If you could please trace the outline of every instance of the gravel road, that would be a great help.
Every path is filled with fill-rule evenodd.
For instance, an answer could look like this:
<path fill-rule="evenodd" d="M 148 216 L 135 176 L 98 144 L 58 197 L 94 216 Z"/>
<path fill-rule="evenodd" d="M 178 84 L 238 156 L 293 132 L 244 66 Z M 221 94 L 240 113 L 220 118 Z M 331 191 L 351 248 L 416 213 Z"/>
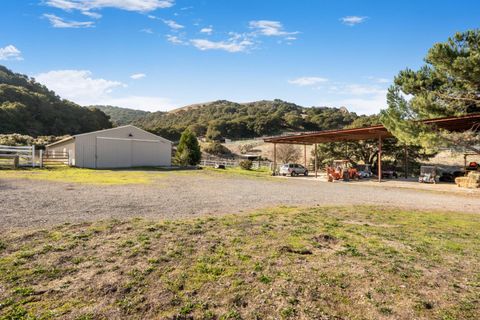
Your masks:
<path fill-rule="evenodd" d="M 128 185 L 106 186 L 17 179 L 0 179 L 0 229 L 23 227 L 33 227 L 70 222 L 92 221 L 100 219 L 141 217 L 157 219 L 162 218 L 183 218 L 211 214 L 238 213 L 258 208 L 282 205 L 372 205 L 391 206 L 422 210 L 436 210 L 480 213 L 480 197 L 437 193 L 416 190 L 343 183 L 315 183 L 300 179 L 276 179 L 246 178 L 238 176 L 204 174 L 180 175 L 164 173 L 166 176 L 148 185 Z"/>

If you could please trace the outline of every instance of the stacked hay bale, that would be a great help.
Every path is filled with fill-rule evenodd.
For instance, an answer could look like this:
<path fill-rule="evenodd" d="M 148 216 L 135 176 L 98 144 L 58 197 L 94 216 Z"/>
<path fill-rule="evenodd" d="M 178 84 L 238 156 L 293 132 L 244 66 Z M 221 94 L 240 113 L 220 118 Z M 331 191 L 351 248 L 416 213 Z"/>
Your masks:
<path fill-rule="evenodd" d="M 467 177 L 458 177 L 455 179 L 455 183 L 460 187 L 471 188 L 480 188 L 480 172 L 478 171 L 472 171 L 470 172 L 469 172 Z"/>

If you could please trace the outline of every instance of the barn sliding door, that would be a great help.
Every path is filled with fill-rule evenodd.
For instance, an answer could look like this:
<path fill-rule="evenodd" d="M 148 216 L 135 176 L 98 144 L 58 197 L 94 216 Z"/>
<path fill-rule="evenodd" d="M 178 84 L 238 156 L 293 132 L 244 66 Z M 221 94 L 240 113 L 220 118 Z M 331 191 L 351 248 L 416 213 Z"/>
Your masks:
<path fill-rule="evenodd" d="M 124 168 L 132 166 L 132 141 L 129 139 L 125 139 L 107 138 L 97 137 L 96 152 L 97 157 L 96 162 L 96 168 Z"/>
<path fill-rule="evenodd" d="M 157 140 L 124 139 L 121 138 L 97 137 L 96 148 L 96 168 L 121 168 L 145 166 L 157 166 L 162 164 L 161 142 Z"/>

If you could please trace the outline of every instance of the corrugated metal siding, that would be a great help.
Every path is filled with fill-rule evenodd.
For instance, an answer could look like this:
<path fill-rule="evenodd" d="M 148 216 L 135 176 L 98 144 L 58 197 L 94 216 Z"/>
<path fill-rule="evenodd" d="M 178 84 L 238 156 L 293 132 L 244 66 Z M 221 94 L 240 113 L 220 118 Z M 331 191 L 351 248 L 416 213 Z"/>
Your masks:
<path fill-rule="evenodd" d="M 107 168 L 139 166 L 171 166 L 171 142 L 132 126 L 128 126 L 76 136 L 76 165 L 80 167 L 95 168 Z M 149 141 L 140 141 L 142 140 L 151 140 Z"/>

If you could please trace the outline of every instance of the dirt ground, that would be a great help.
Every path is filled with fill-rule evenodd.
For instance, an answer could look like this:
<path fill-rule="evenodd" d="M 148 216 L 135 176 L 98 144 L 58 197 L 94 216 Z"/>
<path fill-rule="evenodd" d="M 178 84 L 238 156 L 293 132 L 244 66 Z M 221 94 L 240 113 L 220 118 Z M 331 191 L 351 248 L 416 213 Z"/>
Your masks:
<path fill-rule="evenodd" d="M 140 217 L 157 219 L 166 218 L 173 219 L 213 214 L 238 213 L 260 208 L 284 205 L 288 206 L 337 205 L 375 205 L 423 210 L 435 210 L 480 213 L 480 197 L 478 193 L 460 194 L 401 188 L 387 184 L 377 185 L 370 183 L 313 183 L 307 179 L 289 178 L 254 178 L 201 172 L 181 175 L 170 172 L 165 172 L 151 184 L 140 184 L 107 186 L 20 179 L 0 179 L 0 229 L 24 227 L 35 227 L 70 222 L 93 221 L 112 218 L 121 219 Z"/>

